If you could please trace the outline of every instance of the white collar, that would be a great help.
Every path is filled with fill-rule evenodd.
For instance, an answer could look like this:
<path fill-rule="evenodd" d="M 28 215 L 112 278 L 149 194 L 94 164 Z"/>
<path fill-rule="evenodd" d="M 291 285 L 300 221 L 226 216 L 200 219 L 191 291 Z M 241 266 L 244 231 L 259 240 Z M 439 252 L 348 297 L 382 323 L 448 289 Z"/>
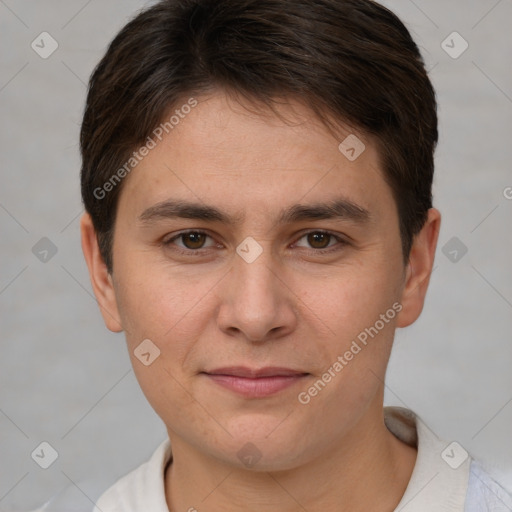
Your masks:
<path fill-rule="evenodd" d="M 414 413 L 407 409 L 399 407 L 384 407 L 384 414 L 386 426 L 395 436 L 407 444 L 418 447 L 417 459 L 410 480 L 403 497 L 394 512 L 430 512 L 434 510 L 438 512 L 463 512 L 468 488 L 471 459 L 463 448 L 458 443 L 449 443 L 442 440 Z"/>

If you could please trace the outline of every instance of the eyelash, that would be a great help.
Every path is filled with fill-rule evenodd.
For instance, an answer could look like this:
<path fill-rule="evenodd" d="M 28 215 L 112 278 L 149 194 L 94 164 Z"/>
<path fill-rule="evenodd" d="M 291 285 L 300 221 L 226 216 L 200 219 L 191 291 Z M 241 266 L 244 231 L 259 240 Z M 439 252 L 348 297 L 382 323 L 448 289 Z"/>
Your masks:
<path fill-rule="evenodd" d="M 328 254 L 340 250 L 345 246 L 349 245 L 348 241 L 333 233 L 325 230 L 311 230 L 302 234 L 294 243 L 296 243 L 303 238 L 313 233 L 317 233 L 329 236 L 335 239 L 337 243 L 331 246 L 325 248 L 319 249 L 312 248 L 306 249 L 315 254 Z M 188 231 L 183 231 L 173 236 L 172 238 L 162 241 L 162 245 L 166 247 L 172 246 L 174 241 L 185 235 L 193 233 L 205 235 L 213 240 L 213 237 L 207 232 L 200 230 L 186 230 Z M 205 251 L 211 248 L 188 249 L 184 249 L 178 246 L 174 246 L 173 250 L 186 255 L 203 255 Z"/>

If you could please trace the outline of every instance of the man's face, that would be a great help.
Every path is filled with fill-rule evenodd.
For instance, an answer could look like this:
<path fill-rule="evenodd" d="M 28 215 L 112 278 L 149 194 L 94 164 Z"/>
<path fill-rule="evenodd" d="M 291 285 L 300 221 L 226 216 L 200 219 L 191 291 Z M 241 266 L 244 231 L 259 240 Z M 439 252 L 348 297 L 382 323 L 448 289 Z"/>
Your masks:
<path fill-rule="evenodd" d="M 203 99 L 141 162 L 125 180 L 118 207 L 113 248 L 114 312 L 126 333 L 130 357 L 143 392 L 167 426 L 172 443 L 183 442 L 230 464 L 244 464 L 243 454 L 255 452 L 260 468 L 289 469 L 337 446 L 381 400 L 382 384 L 398 316 L 388 312 L 402 300 L 405 278 L 397 211 L 389 186 L 385 184 L 374 142 L 360 135 L 367 148 L 352 162 L 337 147 L 351 131 L 344 131 L 336 140 L 304 106 L 281 107 L 286 118 L 297 122 L 286 124 L 271 114 L 252 114 L 220 93 Z M 283 370 L 269 370 L 274 377 L 259 380 L 244 378 L 229 366 L 255 370 L 273 367 L 299 372 L 291 377 Z M 152 364 L 145 366 L 133 352 L 147 338 L 161 351 Z M 316 211 L 335 204 L 339 206 L 331 211 Z M 205 208 L 218 210 L 208 217 Z"/>

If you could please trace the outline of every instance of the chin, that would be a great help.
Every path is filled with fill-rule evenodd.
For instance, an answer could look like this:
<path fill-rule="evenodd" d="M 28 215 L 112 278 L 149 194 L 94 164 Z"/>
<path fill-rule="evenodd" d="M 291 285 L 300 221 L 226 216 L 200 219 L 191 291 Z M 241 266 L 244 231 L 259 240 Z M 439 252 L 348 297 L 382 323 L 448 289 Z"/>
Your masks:
<path fill-rule="evenodd" d="M 291 419 L 286 414 L 277 417 L 261 414 L 248 414 L 231 420 L 226 428 L 231 435 L 226 437 L 227 445 L 223 451 L 224 458 L 228 454 L 233 456 L 229 457 L 229 463 L 256 471 L 275 471 L 292 469 L 297 463 L 302 454 L 297 452 L 301 449 L 301 437 L 299 432 L 290 430 L 291 424 L 286 428 L 285 423 Z"/>

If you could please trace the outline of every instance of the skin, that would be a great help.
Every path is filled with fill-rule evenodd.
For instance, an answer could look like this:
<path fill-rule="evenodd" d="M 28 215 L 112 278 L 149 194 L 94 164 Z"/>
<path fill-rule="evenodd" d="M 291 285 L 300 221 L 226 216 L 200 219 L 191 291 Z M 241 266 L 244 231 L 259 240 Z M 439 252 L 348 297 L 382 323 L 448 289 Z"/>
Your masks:
<path fill-rule="evenodd" d="M 113 273 L 109 274 L 101 258 L 90 217 L 86 213 L 81 220 L 82 243 L 93 287 L 107 327 L 116 332 L 124 330 L 135 374 L 147 399 L 166 424 L 173 451 L 173 462 L 166 469 L 164 482 L 169 510 L 230 511 L 393 511 L 405 491 L 416 460 L 416 450 L 397 440 L 385 427 L 383 417 L 383 382 L 396 327 L 410 326 L 421 313 L 432 268 L 440 223 L 440 213 L 432 208 L 421 232 L 415 237 L 408 264 L 404 266 L 396 204 L 381 172 L 374 140 L 357 132 L 367 149 L 352 163 L 338 150 L 338 145 L 351 131 L 346 127 L 334 138 L 306 107 L 294 101 L 280 107 L 282 114 L 294 123 L 285 123 L 269 111 L 251 112 L 219 91 L 207 97 L 198 98 L 199 104 L 154 148 L 125 180 L 119 202 L 113 244 Z M 235 365 L 257 368 L 275 366 L 291 368 L 308 374 L 290 387 L 265 398 L 247 398 L 222 387 L 200 372 Z M 358 334 L 376 322 L 396 302 L 403 309 L 306 405 L 296 398 L 318 380 L 349 347 Z M 278 223 L 280 212 L 294 205 L 325 204 L 341 197 L 368 211 L 367 220 L 348 218 L 306 219 Z M 141 221 L 143 211 L 170 199 L 210 205 L 237 219 L 233 224 L 214 220 L 161 217 Z M 147 367 L 136 358 L 133 351 L 147 337 L 160 349 L 160 356 Z M 236 247 L 249 235 L 263 248 L 259 257 L 250 264 L 237 254 Z M 250 441 L 262 458 L 250 468 L 236 454 Z M 200 236 L 171 239 L 184 230 L 201 230 L 210 236 Z M 320 230 L 332 233 L 336 237 L 306 235 Z"/>

